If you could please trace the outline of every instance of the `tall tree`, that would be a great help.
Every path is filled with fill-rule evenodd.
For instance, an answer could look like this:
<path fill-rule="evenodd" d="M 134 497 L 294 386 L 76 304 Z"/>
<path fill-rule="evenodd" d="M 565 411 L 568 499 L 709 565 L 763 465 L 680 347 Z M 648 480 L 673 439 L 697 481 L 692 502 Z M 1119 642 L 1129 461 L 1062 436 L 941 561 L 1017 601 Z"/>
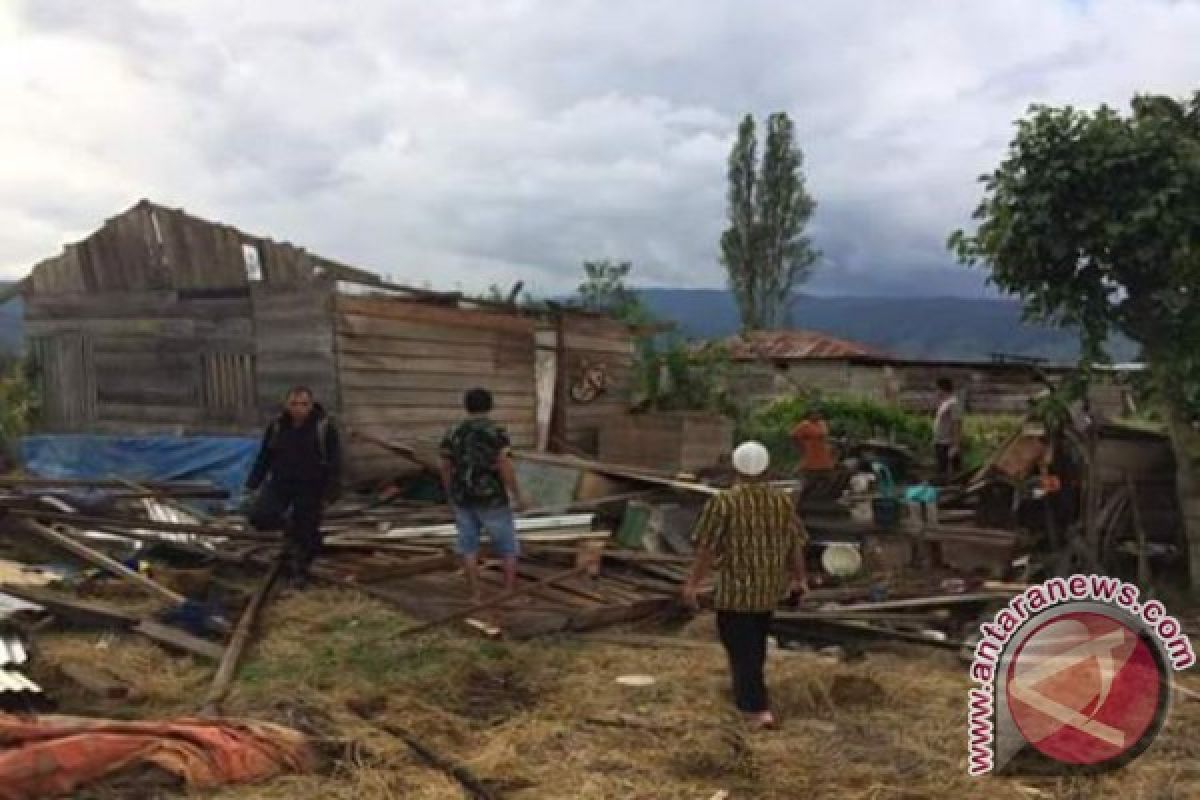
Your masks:
<path fill-rule="evenodd" d="M 794 288 L 808 278 L 820 255 L 804 232 L 817 203 L 806 191 L 802 152 L 794 141 L 794 126 L 787 114 L 779 111 L 767 117 L 766 140 L 761 165 L 757 156 L 756 122 L 749 113 L 743 118 L 728 161 L 728 227 L 720 238 L 720 258 L 727 271 L 729 287 L 735 295 L 744 330 L 769 329 L 788 324 Z"/>
<path fill-rule="evenodd" d="M 1188 534 L 1190 570 L 1194 589 L 1200 591 L 1200 476 L 1196 460 L 1196 422 L 1200 417 L 1200 210 L 1200 96 L 1200 91 L 1184 103 L 1160 96 L 1135 96 L 1128 116 L 1104 106 L 1094 111 L 1036 106 L 1020 121 L 1006 158 L 994 172 L 981 178 L 986 193 L 974 216 L 979 225 L 972 235 L 958 230 L 949 241 L 963 263 L 988 265 L 994 285 L 1023 299 L 1027 314 L 1078 326 L 1082 332 L 1084 367 L 1104 357 L 1104 344 L 1110 333 L 1118 330 L 1140 344 L 1164 411 L 1178 460 L 1178 488 Z"/>

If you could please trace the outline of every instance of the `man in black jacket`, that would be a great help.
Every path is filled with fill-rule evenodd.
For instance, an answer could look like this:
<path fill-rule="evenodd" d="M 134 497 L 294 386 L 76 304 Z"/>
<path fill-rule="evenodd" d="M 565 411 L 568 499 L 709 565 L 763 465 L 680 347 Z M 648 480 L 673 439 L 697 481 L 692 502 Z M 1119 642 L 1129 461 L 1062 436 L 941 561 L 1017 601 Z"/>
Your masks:
<path fill-rule="evenodd" d="M 337 430 L 321 405 L 314 402 L 312 391 L 305 387 L 295 387 L 288 392 L 285 411 L 268 425 L 256 460 L 246 483 L 249 493 L 261 489 L 254 501 L 249 517 L 251 524 L 258 530 L 277 530 L 284 527 L 286 514 L 290 511 L 290 523 L 287 527 L 288 546 L 292 559 L 293 580 L 302 587 L 307 581 L 308 571 L 321 546 L 321 525 L 324 506 L 335 501 L 340 491 L 341 451 Z"/>

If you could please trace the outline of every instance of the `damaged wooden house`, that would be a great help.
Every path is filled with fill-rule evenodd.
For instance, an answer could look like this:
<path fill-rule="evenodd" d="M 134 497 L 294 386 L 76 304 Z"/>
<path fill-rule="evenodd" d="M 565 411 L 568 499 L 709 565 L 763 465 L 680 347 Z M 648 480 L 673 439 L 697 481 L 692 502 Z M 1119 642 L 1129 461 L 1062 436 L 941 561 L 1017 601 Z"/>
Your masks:
<path fill-rule="evenodd" d="M 496 417 L 508 427 L 517 448 L 544 449 L 549 445 L 595 452 L 600 428 L 629 414 L 634 341 L 627 326 L 600 315 L 551 306 L 533 310 L 392 284 L 373 274 L 286 244 L 143 200 L 56 256 L 38 263 L 22 283 L 28 351 L 35 365 L 42 401 L 39 434 L 255 437 L 292 385 L 307 385 L 348 430 L 368 437 L 348 437 L 347 472 L 354 479 L 372 479 L 393 473 L 405 463 L 369 440 L 369 436 L 432 449 L 448 425 L 461 417 L 461 393 L 475 385 L 490 388 L 496 397 Z"/>

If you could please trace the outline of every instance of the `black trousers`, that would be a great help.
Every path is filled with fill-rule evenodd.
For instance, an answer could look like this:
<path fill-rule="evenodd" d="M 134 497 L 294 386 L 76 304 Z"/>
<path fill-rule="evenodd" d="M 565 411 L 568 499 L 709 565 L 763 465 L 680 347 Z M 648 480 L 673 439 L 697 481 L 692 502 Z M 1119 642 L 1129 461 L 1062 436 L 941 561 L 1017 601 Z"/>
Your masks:
<path fill-rule="evenodd" d="M 305 574 L 320 551 L 322 543 L 321 525 L 323 515 L 325 486 L 323 482 L 268 481 L 261 490 L 249 515 L 250 522 L 257 530 L 275 530 L 284 529 L 292 560 L 292 565 L 297 574 Z"/>
<path fill-rule="evenodd" d="M 935 451 L 937 478 L 942 482 L 948 482 L 962 469 L 961 456 L 956 454 L 952 459 L 950 455 L 951 446 L 947 444 L 935 444 Z"/>
<path fill-rule="evenodd" d="M 740 712 L 756 713 L 768 710 L 768 699 L 764 673 L 768 635 L 773 612 L 717 611 L 717 626 L 720 639 L 729 659 L 735 703 Z"/>

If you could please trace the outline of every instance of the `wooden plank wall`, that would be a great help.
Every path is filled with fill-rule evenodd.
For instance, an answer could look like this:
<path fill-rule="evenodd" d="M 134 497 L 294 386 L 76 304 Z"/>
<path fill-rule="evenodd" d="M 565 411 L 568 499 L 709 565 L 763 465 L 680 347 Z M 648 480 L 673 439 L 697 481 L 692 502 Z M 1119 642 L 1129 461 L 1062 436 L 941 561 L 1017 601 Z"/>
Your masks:
<path fill-rule="evenodd" d="M 314 393 L 315 399 L 331 412 L 339 411 L 333 329 L 333 291 L 330 285 L 314 284 L 306 288 L 283 289 L 265 286 L 254 286 L 252 292 L 257 399 L 259 416 L 264 419 L 278 412 L 288 390 L 297 385 L 308 386 Z"/>
<path fill-rule="evenodd" d="M 568 315 L 564 321 L 566 345 L 566 368 L 564 377 L 568 384 L 566 408 L 566 438 L 571 446 L 593 455 L 598 453 L 598 433 L 605 425 L 623 422 L 629 411 L 634 390 L 634 339 L 627 326 L 614 320 L 600 317 Z M 589 402 L 581 402 L 571 397 L 570 387 L 580 384 L 586 369 L 601 366 L 607 378 L 607 387 L 597 398 Z"/>
<path fill-rule="evenodd" d="M 357 297 L 339 294 L 335 300 L 335 335 L 342 420 L 345 428 L 384 439 L 411 443 L 427 456 L 432 455 L 446 430 L 463 417 L 462 398 L 464 391 L 477 386 L 490 389 L 496 400 L 495 418 L 506 426 L 516 447 L 529 448 L 535 443 L 536 429 L 534 321 L 516 315 L 445 307 L 387 297 Z M 409 467 L 406 463 L 365 442 L 349 442 L 348 471 L 357 478 L 385 477 Z"/>
<path fill-rule="evenodd" d="M 223 293 L 158 290 L 135 292 L 33 294 L 26 298 L 26 331 L 33 355 L 42 368 L 46 408 L 42 428 L 49 432 L 76 430 L 122 433 L 191 432 L 231 433 L 246 431 L 258 425 L 258 409 L 244 404 L 231 408 L 228 393 L 245 392 L 246 366 L 254 354 L 250 298 L 245 290 Z M 228 370 L 205 372 L 212 360 L 243 365 L 240 375 Z M 74 348 L 77 340 L 81 359 L 65 367 L 63 348 Z M 78 377 L 63 378 L 64 368 Z"/>
<path fill-rule="evenodd" d="M 672 472 L 699 470 L 716 466 L 729 456 L 732 450 L 734 423 L 722 416 L 705 412 L 659 412 L 626 415 L 624 419 L 611 421 L 601 429 L 599 437 L 599 459 L 613 464 L 637 466 Z"/>
<path fill-rule="evenodd" d="M 42 401 L 42 417 L 58 429 L 67 431 L 82 430 L 96 415 L 95 375 L 91 361 L 91 340 L 79 333 L 69 332 L 47 337 L 39 337 L 31 340 L 29 351 L 37 367 L 37 389 Z"/>

